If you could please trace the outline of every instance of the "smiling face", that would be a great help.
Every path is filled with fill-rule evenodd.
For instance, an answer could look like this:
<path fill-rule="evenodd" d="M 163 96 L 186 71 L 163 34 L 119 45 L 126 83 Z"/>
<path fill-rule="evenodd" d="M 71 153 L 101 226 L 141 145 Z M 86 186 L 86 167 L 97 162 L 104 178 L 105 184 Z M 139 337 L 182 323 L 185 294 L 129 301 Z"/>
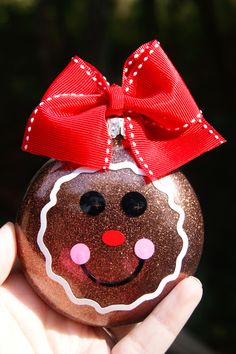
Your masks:
<path fill-rule="evenodd" d="M 118 149 L 114 154 L 112 170 L 105 173 L 71 169 L 67 170 L 64 165 L 50 172 L 56 174 L 49 183 L 45 173 L 41 173 L 41 180 L 37 187 L 37 193 L 29 191 L 28 195 L 40 196 L 40 205 L 34 202 L 34 209 L 30 213 L 40 214 L 41 223 L 37 223 L 34 229 L 30 230 L 29 222 L 29 213 L 22 213 L 18 219 L 22 229 L 38 254 L 45 256 L 47 275 L 59 288 L 63 289 L 68 299 L 76 308 L 85 306 L 103 317 L 121 310 L 123 318 L 125 312 L 135 311 L 150 300 L 154 306 L 172 285 L 185 274 L 192 274 L 199 260 L 202 241 L 202 221 L 199 207 L 192 189 L 181 174 L 175 174 L 153 183 L 147 183 L 135 164 L 130 161 L 124 165 L 122 161 L 130 160 L 128 154 Z M 188 211 L 183 209 L 188 204 Z M 51 199 L 47 198 L 51 191 Z M 33 270 L 25 270 L 29 273 Z"/>

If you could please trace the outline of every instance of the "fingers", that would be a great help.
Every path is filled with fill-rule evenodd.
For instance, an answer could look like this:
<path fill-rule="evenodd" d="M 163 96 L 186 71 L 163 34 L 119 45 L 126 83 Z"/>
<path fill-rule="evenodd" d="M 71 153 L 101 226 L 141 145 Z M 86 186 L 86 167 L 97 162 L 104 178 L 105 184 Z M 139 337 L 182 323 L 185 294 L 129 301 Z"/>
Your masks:
<path fill-rule="evenodd" d="M 16 248 L 17 250 L 16 244 L 15 229 L 13 224 L 9 222 L 2 227 L 1 226 L 0 233 L 0 286 L 1 286 L 8 276 L 12 268 L 15 261 L 16 255 Z"/>
<path fill-rule="evenodd" d="M 166 352 L 198 304 L 202 296 L 202 287 L 200 281 L 193 277 L 189 277 L 179 283 L 157 307 L 153 311 L 142 323 L 137 326 L 119 342 L 115 346 L 112 351 L 112 354 L 120 354 L 124 353 L 135 354 L 162 354 Z"/>
<path fill-rule="evenodd" d="M 116 343 L 119 341 L 128 334 L 137 326 L 141 323 L 137 323 L 135 324 L 127 325 L 123 325 L 118 327 L 110 328 L 108 329 L 113 337 L 113 342 Z"/>

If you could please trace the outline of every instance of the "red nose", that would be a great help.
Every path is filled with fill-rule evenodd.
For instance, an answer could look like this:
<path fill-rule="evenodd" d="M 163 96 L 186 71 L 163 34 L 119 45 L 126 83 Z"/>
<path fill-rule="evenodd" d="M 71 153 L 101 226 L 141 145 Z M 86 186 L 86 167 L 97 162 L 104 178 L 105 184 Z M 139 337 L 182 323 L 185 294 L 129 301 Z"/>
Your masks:
<path fill-rule="evenodd" d="M 111 246 L 117 246 L 122 245 L 125 241 L 125 237 L 123 233 L 117 230 L 109 230 L 105 232 L 104 232 L 102 236 L 102 240 L 106 245 Z"/>

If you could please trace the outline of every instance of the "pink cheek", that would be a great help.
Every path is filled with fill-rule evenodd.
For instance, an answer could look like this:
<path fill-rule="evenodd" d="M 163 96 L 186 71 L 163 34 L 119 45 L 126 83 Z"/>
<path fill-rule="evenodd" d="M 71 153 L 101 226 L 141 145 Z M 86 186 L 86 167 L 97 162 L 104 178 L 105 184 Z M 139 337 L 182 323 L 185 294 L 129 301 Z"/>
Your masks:
<path fill-rule="evenodd" d="M 151 240 L 144 238 L 142 238 L 136 242 L 134 249 L 136 256 L 140 258 L 141 259 L 146 260 L 150 258 L 151 258 L 155 251 L 155 246 Z"/>
<path fill-rule="evenodd" d="M 86 244 L 80 243 L 78 243 L 73 246 L 70 251 L 70 256 L 72 260 L 75 264 L 82 265 L 88 262 L 90 258 L 90 252 L 89 248 Z"/>

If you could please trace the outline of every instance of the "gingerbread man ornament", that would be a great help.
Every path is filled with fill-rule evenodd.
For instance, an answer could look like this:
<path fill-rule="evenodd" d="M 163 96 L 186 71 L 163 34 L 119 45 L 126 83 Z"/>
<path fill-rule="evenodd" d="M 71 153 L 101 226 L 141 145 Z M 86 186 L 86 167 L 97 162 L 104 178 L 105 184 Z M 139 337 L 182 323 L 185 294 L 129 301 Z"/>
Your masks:
<path fill-rule="evenodd" d="M 37 107 L 29 118 L 22 146 L 23 150 L 53 158 L 41 168 L 30 185 L 20 208 L 17 220 L 19 254 L 27 279 L 38 294 L 53 308 L 76 321 L 97 326 L 113 326 L 140 321 L 147 316 L 158 302 L 183 278 L 194 273 L 200 258 L 203 241 L 203 219 L 197 198 L 190 184 L 178 168 L 191 159 L 224 142 L 223 138 L 206 122 L 184 83 L 156 40 L 143 45 L 129 57 L 124 66 L 122 87 L 115 85 L 109 86 L 106 79 L 93 67 L 76 56 L 52 84 Z"/>

